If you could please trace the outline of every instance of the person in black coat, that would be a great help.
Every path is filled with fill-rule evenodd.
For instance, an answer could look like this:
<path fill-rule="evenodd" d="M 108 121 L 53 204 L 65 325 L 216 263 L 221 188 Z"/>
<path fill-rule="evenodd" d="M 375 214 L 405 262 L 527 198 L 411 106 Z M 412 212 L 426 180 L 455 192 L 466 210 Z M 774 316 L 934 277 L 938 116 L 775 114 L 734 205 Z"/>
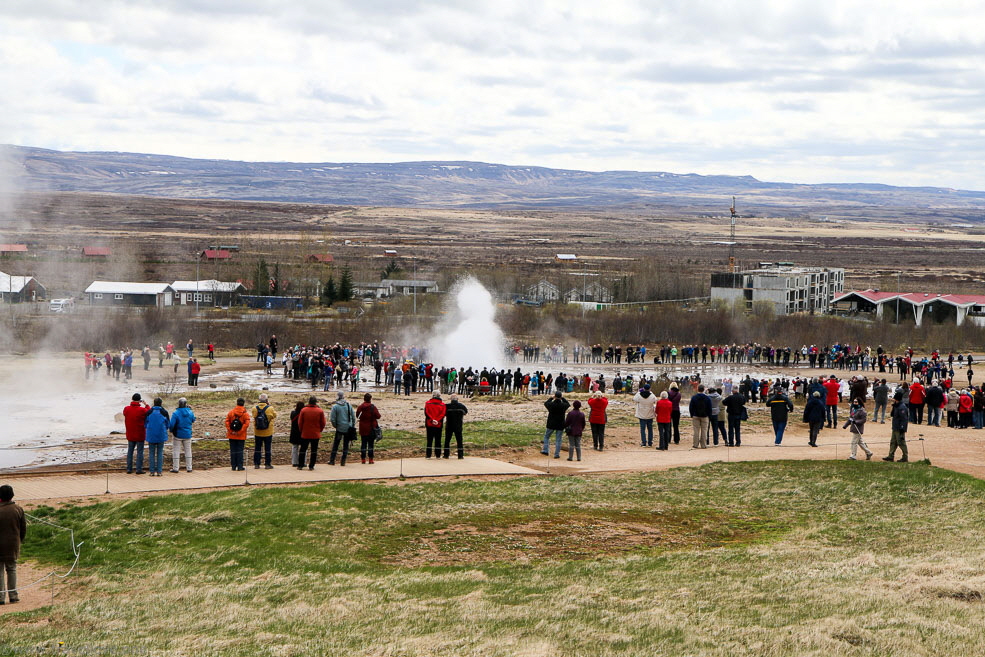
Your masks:
<path fill-rule="evenodd" d="M 548 411 L 548 415 L 546 423 L 546 428 L 543 440 L 542 454 L 549 455 L 550 438 L 551 432 L 555 432 L 555 451 L 554 458 L 560 458 L 560 453 L 565 422 L 565 414 L 571 404 L 565 399 L 560 391 L 557 391 L 552 399 L 547 400 L 544 404 Z"/>
<path fill-rule="evenodd" d="M 726 446 L 741 446 L 741 427 L 742 417 L 745 410 L 746 397 L 737 390 L 720 402 L 726 407 L 728 424 L 728 434 L 726 440 Z"/>
<path fill-rule="evenodd" d="M 805 407 L 803 417 L 803 421 L 809 425 L 809 446 L 817 447 L 816 443 L 819 433 L 825 422 L 826 418 L 826 410 L 824 402 L 821 399 L 821 394 L 818 390 L 810 393 L 810 397 Z"/>
<path fill-rule="evenodd" d="M 909 418 L 909 412 L 905 401 L 903 392 L 900 390 L 895 393 L 891 414 L 892 431 L 889 456 L 882 459 L 885 461 L 892 462 L 897 448 L 901 450 L 901 457 L 899 462 L 908 462 L 908 451 L 906 441 L 906 433 L 908 428 Z"/>
<path fill-rule="evenodd" d="M 444 458 L 448 459 L 450 455 L 450 442 L 453 435 L 455 436 L 457 444 L 457 451 L 458 459 L 464 459 L 463 440 L 463 420 L 468 411 L 466 406 L 459 402 L 457 394 L 452 394 L 450 400 L 445 409 L 445 427 Z"/>

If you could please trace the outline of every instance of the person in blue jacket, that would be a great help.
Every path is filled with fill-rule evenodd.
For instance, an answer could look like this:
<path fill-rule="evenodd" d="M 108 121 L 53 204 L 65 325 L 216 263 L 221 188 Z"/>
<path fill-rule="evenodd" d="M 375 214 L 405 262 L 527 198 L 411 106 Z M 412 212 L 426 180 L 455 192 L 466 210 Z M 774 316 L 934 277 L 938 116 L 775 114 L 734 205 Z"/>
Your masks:
<path fill-rule="evenodd" d="M 168 439 L 168 434 L 170 419 L 167 411 L 163 408 L 161 398 L 155 398 L 154 402 L 145 419 L 145 438 L 149 451 L 149 472 L 151 476 L 161 476 L 164 444 Z"/>
<path fill-rule="evenodd" d="M 172 414 L 170 420 L 170 430 L 174 437 L 173 446 L 173 466 L 171 472 L 175 473 L 179 472 L 180 458 L 182 451 L 184 451 L 186 472 L 192 472 L 192 455 L 191 448 L 192 426 L 196 419 L 192 410 L 187 404 L 187 400 L 183 397 L 178 400 L 178 406 Z"/>

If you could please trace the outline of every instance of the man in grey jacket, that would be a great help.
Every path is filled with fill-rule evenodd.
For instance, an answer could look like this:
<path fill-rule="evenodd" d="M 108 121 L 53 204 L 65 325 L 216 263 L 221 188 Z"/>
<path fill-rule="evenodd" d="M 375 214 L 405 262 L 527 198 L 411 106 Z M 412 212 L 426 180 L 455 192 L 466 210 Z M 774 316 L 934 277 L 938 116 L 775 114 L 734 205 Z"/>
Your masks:
<path fill-rule="evenodd" d="M 340 443 L 342 447 L 340 466 L 345 466 L 351 441 L 355 438 L 356 417 L 354 409 L 346 399 L 344 391 L 338 391 L 336 400 L 332 406 L 329 419 L 335 430 L 335 436 L 328 465 L 334 465 Z"/>

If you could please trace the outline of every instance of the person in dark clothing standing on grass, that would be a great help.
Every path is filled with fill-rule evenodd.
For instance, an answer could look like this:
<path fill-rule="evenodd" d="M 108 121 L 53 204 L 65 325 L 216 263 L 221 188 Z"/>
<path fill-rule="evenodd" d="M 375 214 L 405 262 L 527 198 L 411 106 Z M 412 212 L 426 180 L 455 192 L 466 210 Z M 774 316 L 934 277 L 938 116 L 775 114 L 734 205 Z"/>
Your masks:
<path fill-rule="evenodd" d="M 3 484 L 0 488 L 0 605 L 5 604 L 8 598 L 10 603 L 17 603 L 19 599 L 17 588 L 16 568 L 19 557 L 21 544 L 26 539 L 26 521 L 23 509 L 13 502 L 14 492 L 11 486 Z"/>
<path fill-rule="evenodd" d="M 551 433 L 555 432 L 555 449 L 554 458 L 560 458 L 560 453 L 566 412 L 571 404 L 565 399 L 560 391 L 557 391 L 552 399 L 544 402 L 544 406 L 548 409 L 548 414 L 545 433 L 543 439 L 543 447 L 541 453 L 549 456 L 550 437 Z"/>
<path fill-rule="evenodd" d="M 908 450 L 905 437 L 909 421 L 909 412 L 907 408 L 907 404 L 903 401 L 904 397 L 902 391 L 897 391 L 894 397 L 893 405 L 890 413 L 892 426 L 892 430 L 889 455 L 883 458 L 884 461 L 893 462 L 897 447 L 901 452 L 901 457 L 899 462 L 908 462 Z"/>
<path fill-rule="evenodd" d="M 457 451 L 458 459 L 464 459 L 463 436 L 463 420 L 468 411 L 467 407 L 458 401 L 458 396 L 455 394 L 451 394 L 450 401 L 445 408 L 445 427 L 444 458 L 448 459 L 450 455 L 450 442 L 453 435 L 455 436 L 457 444 Z"/>

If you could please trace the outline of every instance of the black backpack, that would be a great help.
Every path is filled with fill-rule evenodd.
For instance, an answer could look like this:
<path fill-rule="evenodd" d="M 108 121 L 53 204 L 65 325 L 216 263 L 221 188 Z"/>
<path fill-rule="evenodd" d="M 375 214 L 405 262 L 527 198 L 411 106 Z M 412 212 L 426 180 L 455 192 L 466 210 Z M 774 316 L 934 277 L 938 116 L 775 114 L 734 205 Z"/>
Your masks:
<path fill-rule="evenodd" d="M 257 413 L 254 424 L 255 430 L 267 430 L 270 426 L 270 421 L 266 415 L 266 411 L 269 406 L 265 406 L 262 408 L 259 406 L 256 407 Z"/>
<path fill-rule="evenodd" d="M 230 422 L 230 429 L 233 433 L 237 433 L 242 430 L 243 426 L 241 419 L 238 416 L 233 418 Z"/>

